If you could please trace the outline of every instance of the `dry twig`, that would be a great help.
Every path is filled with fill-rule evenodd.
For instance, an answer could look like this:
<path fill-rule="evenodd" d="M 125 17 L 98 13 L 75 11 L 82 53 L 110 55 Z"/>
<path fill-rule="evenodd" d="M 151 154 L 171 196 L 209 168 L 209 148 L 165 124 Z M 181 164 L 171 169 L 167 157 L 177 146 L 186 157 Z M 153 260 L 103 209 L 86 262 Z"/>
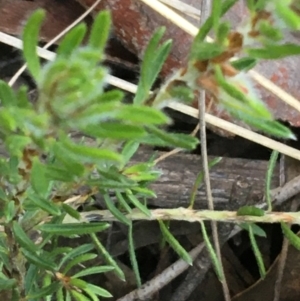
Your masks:
<path fill-rule="evenodd" d="M 206 93 L 204 89 L 199 92 L 200 94 L 198 102 L 199 114 L 200 139 L 201 145 L 201 155 L 202 165 L 204 176 L 204 181 L 208 208 L 213 211 L 214 207 L 212 192 L 211 188 L 209 167 L 208 162 L 207 146 L 206 129 L 206 122 L 205 118 L 206 108 L 206 103 L 205 101 L 206 97 Z M 214 246 L 221 269 L 223 275 L 223 279 L 221 281 L 223 293 L 224 297 L 226 301 L 231 301 L 229 289 L 226 281 L 226 277 L 224 271 L 221 254 L 221 249 L 218 236 L 218 230 L 217 221 L 211 221 L 212 235 Z M 209 16 L 211 11 L 211 0 L 202 0 L 201 5 L 201 13 L 200 26 L 204 26 L 203 25 Z M 193 293 L 189 289 L 188 294 Z"/>

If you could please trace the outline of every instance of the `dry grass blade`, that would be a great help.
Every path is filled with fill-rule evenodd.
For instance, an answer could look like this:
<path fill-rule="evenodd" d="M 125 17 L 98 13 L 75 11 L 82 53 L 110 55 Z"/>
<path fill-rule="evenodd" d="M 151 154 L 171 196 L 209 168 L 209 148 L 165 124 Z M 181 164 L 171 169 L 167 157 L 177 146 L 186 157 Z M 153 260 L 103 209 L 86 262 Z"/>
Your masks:
<path fill-rule="evenodd" d="M 182 13 L 191 17 L 195 19 L 199 20 L 201 15 L 201 11 L 194 7 L 188 4 L 178 0 L 161 0 L 159 1 L 178 11 L 182 12 Z"/>
<path fill-rule="evenodd" d="M 264 146 L 270 149 L 276 150 L 281 153 L 293 158 L 300 160 L 300 151 L 294 148 L 287 146 L 284 144 L 276 141 L 267 137 L 246 129 L 224 120 L 207 113 L 205 115 L 206 122 L 210 124 L 218 127 L 229 132 L 249 140 Z M 184 113 L 195 118 L 199 117 L 198 116 L 198 110 L 194 108 L 187 106 L 183 104 L 177 103 L 172 103 L 168 106 L 173 109 Z"/>
<path fill-rule="evenodd" d="M 162 3 L 157 0 L 140 0 L 162 15 L 192 36 L 196 36 L 198 32 L 198 28 L 193 25 L 171 9 Z M 300 112 L 300 102 L 295 98 L 291 95 L 277 86 L 269 80 L 252 69 L 250 72 L 249 70 L 249 75 L 262 86 L 278 97 L 283 101 Z M 212 41 L 212 39 L 210 38 L 207 40 Z"/>

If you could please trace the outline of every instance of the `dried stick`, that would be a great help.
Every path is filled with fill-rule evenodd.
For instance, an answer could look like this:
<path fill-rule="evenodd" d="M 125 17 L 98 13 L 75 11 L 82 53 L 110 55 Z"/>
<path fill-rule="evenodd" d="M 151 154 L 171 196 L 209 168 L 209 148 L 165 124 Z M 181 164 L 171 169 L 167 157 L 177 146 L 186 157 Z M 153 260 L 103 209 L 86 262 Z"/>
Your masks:
<path fill-rule="evenodd" d="M 289 241 L 284 235 L 283 242 L 281 252 L 279 256 L 277 271 L 277 275 L 275 284 L 274 289 L 274 294 L 273 301 L 279 301 L 282 287 L 282 283 L 287 257 L 288 255 Z M 280 165 L 283 170 L 280 182 L 281 187 L 286 181 L 286 179 L 292 178 L 299 173 L 299 164 L 298 162 L 284 156 L 281 156 L 280 161 Z M 299 203 L 299 194 L 293 197 L 290 210 L 292 211 L 296 211 Z"/>
<path fill-rule="evenodd" d="M 173 209 L 158 209 L 150 210 L 151 216 L 148 216 L 137 209 L 132 210 L 132 212 L 124 216 L 133 221 L 137 221 L 141 220 L 146 221 L 162 220 L 167 221 L 185 221 L 189 222 L 212 221 L 235 223 L 280 223 L 282 222 L 290 224 L 296 224 L 300 225 L 300 212 L 267 212 L 262 216 L 253 216 L 247 215 L 243 216 L 237 215 L 236 211 L 197 210 L 182 208 L 177 208 Z M 109 210 L 93 210 L 86 212 L 82 212 L 81 217 L 83 221 L 119 221 Z M 72 217 L 67 220 L 73 221 Z"/>
<path fill-rule="evenodd" d="M 214 206 L 212 193 L 210 179 L 210 175 L 208 163 L 207 145 L 206 130 L 206 122 L 205 118 L 206 108 L 206 103 L 205 101 L 206 97 L 206 93 L 203 88 L 199 93 L 200 93 L 198 101 L 199 115 L 200 136 L 201 148 L 201 153 L 202 165 L 204 176 L 204 181 L 207 200 L 208 209 L 214 211 Z M 231 301 L 228 285 L 226 281 L 226 278 L 222 261 L 220 244 L 218 236 L 218 228 L 217 221 L 211 221 L 212 234 L 213 242 L 214 246 L 223 275 L 223 279 L 221 281 L 223 293 L 224 297 L 226 301 Z M 201 11 L 200 28 L 205 23 L 211 12 L 211 0 L 201 0 Z M 187 292 L 189 294 L 193 292 L 191 290 Z M 176 297 L 176 293 L 172 295 Z"/>
<path fill-rule="evenodd" d="M 283 276 L 284 269 L 287 257 L 288 251 L 289 242 L 285 236 L 283 239 L 282 247 L 279 259 L 277 271 L 277 276 L 274 288 L 274 297 L 273 301 L 279 301 L 280 299 L 281 287 Z M 283 186 L 286 182 L 287 175 L 286 174 L 286 161 L 287 161 L 285 156 L 281 154 L 280 159 L 280 173 L 279 182 L 280 186 Z M 293 200 L 293 203 L 291 207 L 293 207 L 294 204 L 295 206 L 295 200 Z"/>

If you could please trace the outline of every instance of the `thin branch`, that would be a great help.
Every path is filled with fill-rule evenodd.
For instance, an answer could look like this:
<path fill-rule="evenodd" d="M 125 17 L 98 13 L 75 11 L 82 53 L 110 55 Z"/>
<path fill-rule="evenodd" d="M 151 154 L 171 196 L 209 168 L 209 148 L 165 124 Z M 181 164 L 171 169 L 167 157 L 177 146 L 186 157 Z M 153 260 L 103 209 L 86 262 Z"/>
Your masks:
<path fill-rule="evenodd" d="M 196 36 L 199 29 L 168 7 L 162 3 L 157 0 L 140 0 L 149 6 L 170 21 L 179 27 L 192 36 Z M 291 95 L 255 71 L 250 69 L 249 75 L 259 84 L 269 91 L 300 112 L 300 102 L 295 98 Z M 213 41 L 213 39 L 208 37 L 206 41 Z"/>
<path fill-rule="evenodd" d="M 244 138 L 266 147 L 270 149 L 275 150 L 290 157 L 300 160 L 300 151 L 262 135 L 256 133 L 219 118 L 207 113 L 205 115 L 205 121 L 210 124 L 217 127 Z M 119 88 L 132 93 L 136 93 L 137 89 L 137 86 L 124 80 L 118 78 L 111 75 L 107 75 L 107 82 L 112 85 Z M 190 116 L 198 119 L 198 110 L 194 108 L 177 102 L 169 103 L 168 107 L 172 109 L 183 113 Z M 4 33 L 0 31 L 0 41 L 6 44 L 14 47 L 18 49 L 23 49 L 23 42 L 19 39 Z M 56 55 L 55 53 L 44 49 L 37 46 L 37 53 L 40 57 L 51 61 L 55 59 Z"/>
<path fill-rule="evenodd" d="M 226 211 L 204 210 L 195 210 L 183 208 L 177 208 L 173 209 L 158 209 L 150 210 L 151 215 L 149 216 L 136 209 L 134 209 L 131 213 L 124 215 L 129 219 L 133 221 L 137 221 L 141 220 L 146 221 L 162 220 L 167 221 L 174 221 L 174 220 L 191 222 L 212 221 L 238 223 L 244 223 L 248 222 L 255 223 L 279 223 L 284 222 L 290 224 L 296 224 L 300 225 L 300 212 L 265 212 L 264 216 L 237 215 L 237 211 Z M 81 217 L 83 221 L 119 221 L 109 210 L 93 210 L 86 212 L 82 212 Z M 68 219 L 68 221 L 72 221 L 74 219 Z"/>
<path fill-rule="evenodd" d="M 282 282 L 288 254 L 289 245 L 290 243 L 288 239 L 284 236 L 282 246 L 281 252 L 279 256 L 277 271 L 277 275 L 275 284 L 274 289 L 274 296 L 273 301 L 279 301 L 282 287 Z M 279 184 L 282 186 L 286 181 L 286 178 L 294 175 L 295 171 L 297 172 L 298 162 L 293 162 L 293 160 L 289 160 L 285 156 L 281 156 L 280 161 L 280 168 L 282 171 Z M 290 210 L 292 211 L 296 211 L 298 206 L 299 200 L 299 194 L 295 196 L 294 196 L 292 201 Z"/>
<path fill-rule="evenodd" d="M 206 130 L 206 122 L 205 118 L 206 108 L 206 103 L 205 99 L 207 94 L 203 88 L 199 93 L 200 93 L 198 101 L 199 115 L 200 136 L 201 148 L 201 153 L 202 165 L 204 176 L 204 181 L 207 200 L 208 209 L 214 210 L 214 206 L 212 193 L 210 179 L 210 175 L 208 163 L 207 145 Z M 212 235 L 214 246 L 220 266 L 223 276 L 223 280 L 221 281 L 223 293 L 224 297 L 226 301 L 230 301 L 231 299 L 229 290 L 224 271 L 221 254 L 221 249 L 218 236 L 218 230 L 217 221 L 211 221 Z M 201 0 L 201 12 L 200 27 L 202 26 L 210 15 L 211 11 L 211 0 Z"/>

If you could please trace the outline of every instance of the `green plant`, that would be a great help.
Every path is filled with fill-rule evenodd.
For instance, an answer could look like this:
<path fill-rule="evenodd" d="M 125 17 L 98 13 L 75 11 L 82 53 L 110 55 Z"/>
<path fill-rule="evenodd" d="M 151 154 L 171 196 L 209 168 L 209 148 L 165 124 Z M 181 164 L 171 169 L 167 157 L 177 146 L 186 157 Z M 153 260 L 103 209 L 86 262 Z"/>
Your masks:
<path fill-rule="evenodd" d="M 184 75 L 176 73 L 148 103 L 150 90 L 170 50 L 171 41 L 160 43 L 165 29 L 158 30 L 153 36 L 145 53 L 138 90 L 132 104 L 122 103 L 123 93 L 117 90 L 105 90 L 108 71 L 101 63 L 104 57 L 104 50 L 110 27 L 110 14 L 104 11 L 96 17 L 86 46 L 80 46 L 87 28 L 82 24 L 73 29 L 60 44 L 55 61 L 42 66 L 36 52 L 39 30 L 45 13 L 41 10 L 32 15 L 24 29 L 24 55 L 28 68 L 36 82 L 38 91 L 38 99 L 32 103 L 28 98 L 26 86 L 15 92 L 4 82 L 0 82 L 0 138 L 6 154 L 0 157 L 0 204 L 1 210 L 0 223 L 2 227 L 0 235 L 0 296 L 13 300 L 50 300 L 54 295 L 57 300 L 96 300 L 100 297 L 111 297 L 108 291 L 85 281 L 82 277 L 102 272 L 113 271 L 124 281 L 124 274 L 102 244 L 96 233 L 107 230 L 110 224 L 103 222 L 86 223 L 77 211 L 78 203 L 71 200 L 80 187 L 88 187 L 88 192 L 83 199 L 97 193 L 102 195 L 108 209 L 116 219 L 128 227 L 130 257 L 138 285 L 141 285 L 132 236 L 133 218 L 137 211 L 151 219 L 152 213 L 147 207 L 147 199 L 156 195 L 148 186 L 160 176 L 153 159 L 137 164 L 131 164 L 130 160 L 141 144 L 159 145 L 192 149 L 198 144 L 197 139 L 187 135 L 168 133 L 160 127 L 171 121 L 161 110 L 168 100 L 175 98 L 193 100 L 194 91 L 199 92 L 199 86 L 210 92 L 223 108 L 246 123 L 277 137 L 294 138 L 290 130 L 275 121 L 264 105 L 251 91 L 251 84 L 242 72 L 252 67 L 260 57 L 275 58 L 300 52 L 295 45 L 284 46 L 280 44 L 281 30 L 271 27 L 267 20 L 261 20 L 258 26 L 261 48 L 251 48 L 252 44 L 232 46 L 233 36 L 240 38 L 242 34 L 232 33 L 228 23 L 221 21 L 221 16 L 237 1 L 227 0 L 221 4 L 216 0 L 212 15 L 200 30 L 193 45 L 187 70 Z M 191 257 L 173 236 L 164 222 L 158 221 L 164 238 L 184 260 L 191 264 Z M 81 235 L 88 235 L 92 242 L 73 249 L 59 245 L 58 238 L 62 236 L 75 238 Z M 283 14 L 288 26 L 297 27 L 299 22 L 292 9 L 282 10 L 282 2 L 275 1 L 274 12 Z M 218 274 L 222 281 L 224 276 L 206 232 L 205 225 L 201 223 L 202 231 Z M 258 234 L 260 230 L 251 224 L 246 224 L 257 260 L 260 261 L 260 254 L 255 242 L 254 234 Z M 97 252 L 103 257 L 107 265 L 84 269 L 84 263 L 95 258 Z M 267 1 L 247 1 L 254 16 L 267 6 Z M 216 42 L 203 41 L 212 27 L 216 34 Z M 234 62 L 228 60 L 241 51 L 246 52 L 246 56 Z M 240 211 L 238 215 L 257 215 L 251 207 Z M 283 225 L 283 229 L 287 236 L 295 240 L 289 229 Z M 40 231 L 40 240 L 33 239 L 36 231 Z M 83 267 L 79 272 L 73 269 L 78 266 Z M 112 201 L 111 195 L 116 196 L 117 202 Z M 229 76 L 228 71 L 233 72 L 235 76 Z M 199 174 L 197 185 L 203 175 Z M 192 205 L 195 192 L 190 200 Z"/>
<path fill-rule="evenodd" d="M 86 282 L 80 277 L 113 270 L 124 281 L 124 274 L 103 246 L 96 234 L 108 228 L 108 223 L 86 223 L 82 222 L 74 204 L 65 202 L 81 187 L 87 186 L 92 194 L 101 193 L 109 210 L 132 231 L 132 222 L 124 216 L 124 212 L 130 212 L 134 206 L 145 213 L 150 214 L 145 204 L 146 199 L 156 194 L 147 186 L 159 177 L 159 172 L 155 170 L 153 160 L 133 165 L 128 163 L 141 144 L 158 144 L 192 149 L 197 145 L 197 139 L 187 136 L 168 133 L 158 127 L 169 123 L 169 119 L 160 109 L 141 104 L 148 94 L 151 87 L 170 48 L 170 41 L 158 46 L 164 29 L 155 34 L 149 46 L 149 53 L 145 53 L 145 62 L 157 62 L 142 78 L 137 99 L 133 104 L 122 103 L 123 93 L 116 90 L 105 91 L 107 71 L 101 64 L 103 53 L 110 27 L 110 15 L 106 12 L 99 14 L 94 23 L 86 46 L 79 47 L 86 32 L 86 25 L 79 25 L 70 32 L 60 44 L 56 60 L 41 67 L 39 59 L 35 51 L 40 26 L 44 17 L 44 11 L 37 11 L 29 20 L 24 29 L 24 54 L 29 70 L 36 81 L 39 95 L 37 100 L 33 103 L 28 100 L 25 86 L 15 93 L 5 82 L 0 82 L 0 96 L 2 105 L 0 109 L 1 139 L 8 156 L 1 156 L 0 204 L 2 209 L 0 222 L 3 228 L 0 241 L 1 273 L 0 289 L 5 292 L 10 291 L 12 300 L 32 300 L 51 299 L 51 295 L 56 295 L 57 300 L 68 300 L 72 297 L 77 300 L 87 300 L 87 295 L 93 300 L 98 300 L 96 296 L 109 297 L 110 293 L 103 289 Z M 83 245 L 74 249 L 58 246 L 59 236 L 76 237 L 80 235 L 90 235 L 92 243 Z M 95 258 L 97 252 L 106 260 L 107 266 L 87 268 L 75 273 L 73 267 Z M 37 230 L 42 232 L 40 241 L 32 241 L 32 235 Z M 136 262 L 132 240 L 130 255 L 133 263 Z M 111 199 L 113 193 L 119 201 L 115 204 Z M 134 264 L 139 285 L 138 266 Z M 75 132 L 81 135 L 80 140 L 74 137 Z M 67 215 L 72 218 L 71 222 L 66 220 Z"/>

